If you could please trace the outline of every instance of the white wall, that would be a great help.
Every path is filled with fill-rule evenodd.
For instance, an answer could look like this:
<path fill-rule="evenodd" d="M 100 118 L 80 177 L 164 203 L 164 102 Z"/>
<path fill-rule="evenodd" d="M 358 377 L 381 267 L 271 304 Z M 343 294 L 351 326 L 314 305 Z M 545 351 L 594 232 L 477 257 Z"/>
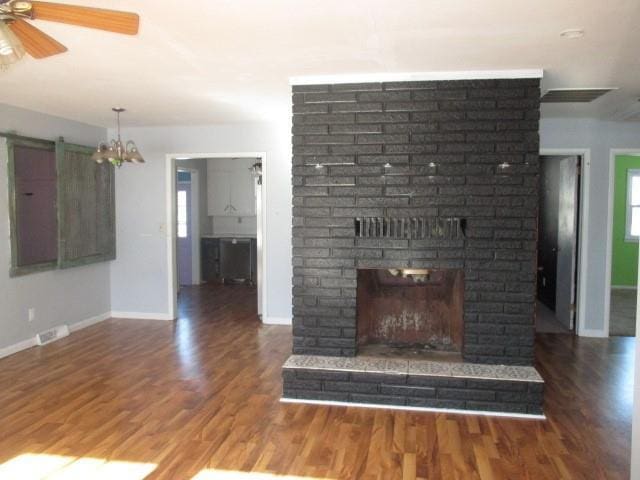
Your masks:
<path fill-rule="evenodd" d="M 638 341 L 640 338 L 640 296 L 638 296 L 636 304 L 636 336 L 634 386 L 632 432 L 631 459 L 631 472 L 630 479 L 640 479 L 640 349 Z M 638 284 L 640 284 L 640 263 L 639 266 L 639 280 Z"/>
<path fill-rule="evenodd" d="M 291 314 L 291 241 L 290 122 L 285 119 L 271 124 L 245 124 L 214 126 L 134 128 L 125 130 L 125 138 L 133 137 L 149 162 L 145 166 L 122 168 L 117 175 L 118 258 L 112 267 L 112 309 L 119 311 L 166 314 L 169 310 L 166 266 L 165 157 L 167 153 L 217 153 L 251 151 L 267 151 L 265 188 L 267 199 L 268 286 L 267 299 L 267 317 L 289 318 Z M 541 148 L 587 148 L 591 150 L 590 214 L 587 235 L 589 239 L 588 245 L 587 306 L 586 328 L 595 332 L 604 332 L 604 294 L 606 255 L 606 226 L 609 148 L 640 148 L 640 124 L 579 119 L 550 118 L 541 120 Z M 123 204 L 136 205 L 136 209 L 120 208 Z"/>
<path fill-rule="evenodd" d="M 169 312 L 166 223 L 166 155 L 172 153 L 219 153 L 266 152 L 266 176 L 263 187 L 267 197 L 266 221 L 267 275 L 266 289 L 267 307 L 264 318 L 290 319 L 291 315 L 291 134 L 290 121 L 288 117 L 270 124 L 237 124 L 187 127 L 156 127 L 123 129 L 123 138 L 134 139 L 148 163 L 140 166 L 127 165 L 117 172 L 116 180 L 118 257 L 111 267 L 111 290 L 112 310 L 157 315 L 161 317 Z"/>
<path fill-rule="evenodd" d="M 6 164 L 7 154 L 4 140 L 0 144 L 0 237 L 2 244 L 0 248 L 0 356 L 10 351 L 8 347 L 33 338 L 36 333 L 61 324 L 73 324 L 110 311 L 110 301 L 109 263 L 104 263 L 61 271 L 57 270 L 32 274 L 14 278 L 9 278 L 10 256 L 8 209 L 8 185 Z M 53 140 L 62 135 L 70 143 L 93 145 L 107 137 L 105 129 L 0 104 L 0 132 L 12 131 L 21 135 Z M 29 307 L 36 308 L 36 319 L 30 323 L 26 320 Z"/>
<path fill-rule="evenodd" d="M 608 204 L 608 190 L 609 160 L 610 148 L 640 148 L 640 123 L 626 122 L 608 122 L 586 119 L 549 118 L 541 121 L 540 139 L 542 149 L 557 148 L 587 148 L 591 150 L 591 171 L 589 200 L 588 239 L 587 255 L 588 257 L 586 298 L 587 304 L 586 329 L 608 335 L 604 330 L 604 322 L 606 267 L 606 251 Z"/>
<path fill-rule="evenodd" d="M 213 216 L 213 234 L 225 236 L 242 235 L 251 235 L 255 236 L 257 233 L 257 216 L 237 217 Z"/>

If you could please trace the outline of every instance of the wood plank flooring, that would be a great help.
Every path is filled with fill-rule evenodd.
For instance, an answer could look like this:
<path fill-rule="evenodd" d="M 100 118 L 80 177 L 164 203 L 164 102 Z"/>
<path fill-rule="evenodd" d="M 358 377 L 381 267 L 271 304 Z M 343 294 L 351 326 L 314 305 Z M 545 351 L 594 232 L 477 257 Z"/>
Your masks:
<path fill-rule="evenodd" d="M 255 317 L 255 290 L 244 286 L 208 286 L 183 290 L 180 321 L 175 322 L 111 319 L 45 347 L 37 347 L 0 360 L 0 478 L 12 478 L 7 472 L 42 461 L 40 473 L 22 471 L 18 478 L 147 478 L 151 479 L 274 478 L 287 474 L 290 478 L 401 479 L 628 479 L 629 469 L 634 338 L 580 339 L 567 335 L 539 335 L 537 341 L 538 368 L 547 382 L 546 421 L 304 405 L 280 404 L 281 366 L 291 351 L 290 327 L 261 325 Z M 113 475 L 112 471 L 129 472 L 131 476 Z M 71 472 L 93 472 L 72 477 Z"/>

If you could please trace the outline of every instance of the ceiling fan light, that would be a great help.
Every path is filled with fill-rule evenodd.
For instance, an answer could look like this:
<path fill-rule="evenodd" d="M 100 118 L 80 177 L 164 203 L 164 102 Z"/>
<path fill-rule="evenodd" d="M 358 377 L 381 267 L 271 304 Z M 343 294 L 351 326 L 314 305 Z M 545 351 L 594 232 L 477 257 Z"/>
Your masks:
<path fill-rule="evenodd" d="M 0 20 L 0 65 L 8 65 L 19 61 L 25 54 L 25 49 L 20 41 L 5 22 Z"/>

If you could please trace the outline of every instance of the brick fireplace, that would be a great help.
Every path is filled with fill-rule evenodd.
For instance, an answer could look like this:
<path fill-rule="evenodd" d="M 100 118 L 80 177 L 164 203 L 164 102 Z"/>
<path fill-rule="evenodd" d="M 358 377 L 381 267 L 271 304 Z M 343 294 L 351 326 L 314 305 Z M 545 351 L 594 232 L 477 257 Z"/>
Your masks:
<path fill-rule="evenodd" d="M 533 368 L 538 180 L 539 79 L 502 79 L 293 86 L 293 355 L 284 367 L 284 398 L 493 410 L 540 414 L 542 381 Z"/>

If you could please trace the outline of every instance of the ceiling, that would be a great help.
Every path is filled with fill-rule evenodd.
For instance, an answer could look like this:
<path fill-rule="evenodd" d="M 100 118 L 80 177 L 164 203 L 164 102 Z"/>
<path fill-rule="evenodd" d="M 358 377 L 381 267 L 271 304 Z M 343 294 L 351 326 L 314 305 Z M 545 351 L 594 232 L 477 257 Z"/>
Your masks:
<path fill-rule="evenodd" d="M 544 68 L 543 89 L 567 87 L 620 87 L 592 103 L 544 105 L 543 116 L 583 116 L 608 118 L 638 102 L 640 95 L 640 1 L 634 0 L 539 0 L 519 3 L 512 0 L 348 0 L 193 0 L 186 2 L 159 0 L 65 0 L 60 2 L 132 11 L 141 14 L 140 35 L 132 37 L 41 21 L 35 24 L 68 47 L 69 52 L 43 60 L 26 59 L 0 74 L 0 102 L 102 126 L 113 126 L 112 106 L 124 106 L 130 111 L 122 117 L 125 125 L 181 125 L 260 121 L 286 114 L 290 100 L 288 78 L 293 76 L 338 74 Z M 559 32 L 572 28 L 584 28 L 584 37 L 577 39 L 562 38 Z"/>

